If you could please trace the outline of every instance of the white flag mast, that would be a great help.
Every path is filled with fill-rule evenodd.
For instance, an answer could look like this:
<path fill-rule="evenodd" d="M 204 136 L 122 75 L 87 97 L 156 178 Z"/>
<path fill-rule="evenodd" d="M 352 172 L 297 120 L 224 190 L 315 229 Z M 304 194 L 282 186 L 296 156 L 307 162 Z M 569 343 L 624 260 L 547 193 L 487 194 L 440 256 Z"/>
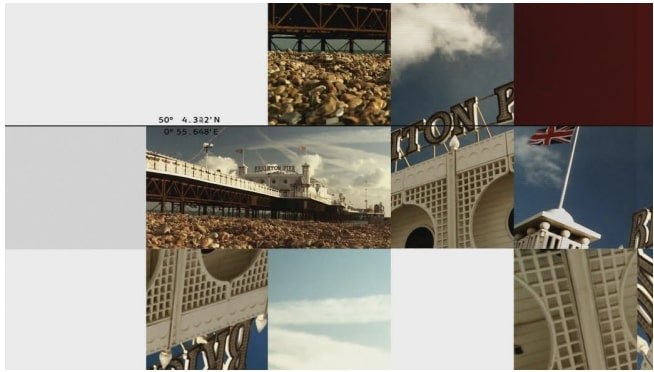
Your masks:
<path fill-rule="evenodd" d="M 573 160 L 579 131 L 581 126 L 576 126 L 574 136 L 572 148 L 567 169 L 564 182 L 561 196 L 558 208 L 561 209 L 563 205 L 567 188 Z"/>

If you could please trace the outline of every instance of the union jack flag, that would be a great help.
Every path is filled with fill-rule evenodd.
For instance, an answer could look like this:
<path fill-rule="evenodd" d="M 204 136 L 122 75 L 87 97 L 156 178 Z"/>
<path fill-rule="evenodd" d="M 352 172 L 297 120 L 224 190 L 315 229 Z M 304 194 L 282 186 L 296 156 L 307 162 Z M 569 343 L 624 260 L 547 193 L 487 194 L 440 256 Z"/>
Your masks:
<path fill-rule="evenodd" d="M 575 129 L 573 126 L 550 126 L 544 129 L 540 129 L 529 138 L 529 144 L 534 145 L 547 145 L 561 143 L 570 143 Z"/>

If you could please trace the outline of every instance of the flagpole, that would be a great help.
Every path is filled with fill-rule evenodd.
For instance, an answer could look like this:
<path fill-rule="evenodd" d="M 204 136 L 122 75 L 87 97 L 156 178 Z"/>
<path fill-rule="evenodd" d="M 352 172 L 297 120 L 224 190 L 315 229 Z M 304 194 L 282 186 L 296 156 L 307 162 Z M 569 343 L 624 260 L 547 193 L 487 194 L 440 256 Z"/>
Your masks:
<path fill-rule="evenodd" d="M 563 188 L 560 200 L 558 207 L 560 210 L 563 206 L 564 200 L 567 189 L 570 174 L 571 170 L 571 166 L 573 161 L 576 145 L 579 131 L 581 126 L 577 126 L 575 132 L 574 137 L 573 144 L 569 161 L 563 186 Z"/>

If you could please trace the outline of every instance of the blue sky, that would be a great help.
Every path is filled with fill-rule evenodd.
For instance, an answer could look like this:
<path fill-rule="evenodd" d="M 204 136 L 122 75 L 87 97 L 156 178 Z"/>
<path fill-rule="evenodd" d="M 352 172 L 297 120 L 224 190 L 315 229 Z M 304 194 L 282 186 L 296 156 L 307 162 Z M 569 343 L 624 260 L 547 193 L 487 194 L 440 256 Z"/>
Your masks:
<path fill-rule="evenodd" d="M 384 46 L 379 43 L 383 40 L 355 40 L 356 44 L 354 50 L 355 53 L 364 52 L 384 53 Z M 328 42 L 331 47 L 342 52 L 349 52 L 349 41 L 344 39 L 327 39 Z M 279 50 L 285 50 L 293 47 L 298 48 L 294 45 L 298 40 L 292 39 L 273 38 L 273 41 Z M 320 52 L 320 44 L 318 39 L 305 39 L 303 42 L 303 50 L 306 51 L 310 48 L 315 52 Z"/>
<path fill-rule="evenodd" d="M 439 111 L 449 111 L 450 107 L 474 96 L 481 98 L 493 94 L 493 89 L 513 80 L 513 4 L 462 5 L 458 4 L 392 4 L 393 25 L 392 32 L 392 124 L 394 130 L 408 125 Z M 480 109 L 487 124 L 494 123 L 497 112 L 497 100 L 493 97 L 480 101 Z M 433 156 L 433 146 L 425 147 L 424 139 L 420 134 L 421 151 L 408 156 L 409 163 L 414 164 Z M 476 136 L 472 134 L 460 138 L 462 147 L 476 140 Z M 492 127 L 490 132 L 494 135 L 509 130 L 504 127 Z M 441 145 L 436 147 L 437 155 L 445 153 L 445 147 Z M 488 137 L 487 131 L 481 127 L 480 134 L 482 139 Z M 407 165 L 401 160 L 398 164 L 398 171 Z M 484 124 L 480 116 L 479 123 Z M 407 145 L 404 139 L 403 147 Z"/>
<path fill-rule="evenodd" d="M 351 204 L 356 207 L 364 207 L 366 196 L 369 205 L 381 202 L 386 208 L 387 214 L 390 214 L 390 172 L 388 168 L 390 132 L 389 128 L 375 127 L 247 127 L 230 126 L 228 127 L 204 127 L 211 130 L 210 135 L 192 135 L 193 127 L 187 127 L 187 135 L 176 135 L 177 127 L 147 127 L 147 149 L 201 165 L 205 163 L 202 146 L 205 141 L 213 144 L 208 164 L 211 170 L 219 169 L 226 173 L 234 171 L 241 162 L 241 154 L 236 153 L 236 148 L 245 148 L 245 162 L 252 172 L 255 165 L 261 165 L 265 162 L 283 165 L 295 165 L 297 170 L 301 170 L 301 165 L 306 162 L 312 165 L 313 177 L 326 183 L 330 194 L 343 193 Z M 299 150 L 300 146 L 306 146 L 305 154 Z M 172 128 L 171 134 L 164 134 Z M 367 184 L 367 195 L 365 189 Z"/>
<path fill-rule="evenodd" d="M 563 208 L 571 214 L 576 222 L 602 234 L 602 238 L 590 246 L 596 248 L 615 248 L 621 245 L 627 245 L 630 233 L 632 214 L 640 209 L 652 206 L 652 127 L 591 127 L 583 126 L 580 132 Z M 572 144 L 559 144 L 547 146 L 527 145 L 527 138 L 536 131 L 539 127 L 515 128 L 516 167 L 515 188 L 515 222 L 519 223 L 534 214 L 557 207 Z"/>
<path fill-rule="evenodd" d="M 269 317 L 270 337 L 269 360 L 270 368 L 293 369 L 299 368 L 324 369 L 347 369 L 390 368 L 390 252 L 386 250 L 270 250 L 269 255 Z"/>
<path fill-rule="evenodd" d="M 392 125 L 403 126 L 442 110 L 473 96 L 481 97 L 492 94 L 494 88 L 513 80 L 513 4 L 462 5 L 458 4 L 392 4 L 393 25 L 392 32 Z M 486 116 L 487 120 L 494 117 L 495 113 Z"/>

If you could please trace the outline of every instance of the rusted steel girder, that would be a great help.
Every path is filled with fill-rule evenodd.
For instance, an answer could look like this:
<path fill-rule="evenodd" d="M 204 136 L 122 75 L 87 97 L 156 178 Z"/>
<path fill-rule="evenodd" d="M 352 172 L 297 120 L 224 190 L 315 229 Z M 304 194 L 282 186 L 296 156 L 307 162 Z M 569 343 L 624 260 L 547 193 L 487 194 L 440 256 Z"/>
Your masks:
<path fill-rule="evenodd" d="M 245 191 L 171 175 L 164 175 L 152 172 L 146 172 L 146 201 L 162 203 L 162 212 L 164 203 L 171 203 L 180 205 L 178 211 L 184 213 L 185 206 L 195 206 L 202 207 L 206 215 L 206 207 L 226 207 L 243 208 L 247 210 L 266 210 L 280 212 L 302 213 L 305 219 L 332 221 L 339 219 L 341 206 L 333 205 L 327 205 L 311 199 L 295 199 L 277 198 L 265 195 L 260 195 Z"/>
<path fill-rule="evenodd" d="M 172 176 L 165 176 L 153 173 L 148 173 L 146 179 L 146 200 L 152 202 L 173 202 L 185 204 L 190 204 L 214 206 L 247 207 L 254 207 L 267 208 L 271 202 L 271 198 L 252 194 L 247 192 L 236 190 L 232 190 L 203 183 Z"/>
<path fill-rule="evenodd" d="M 336 38 L 377 39 L 390 40 L 390 4 L 304 4 L 300 3 L 290 4 L 280 4 L 270 3 L 268 7 L 268 24 L 269 34 L 287 34 L 299 36 L 306 38 L 319 38 L 323 37 Z"/>

